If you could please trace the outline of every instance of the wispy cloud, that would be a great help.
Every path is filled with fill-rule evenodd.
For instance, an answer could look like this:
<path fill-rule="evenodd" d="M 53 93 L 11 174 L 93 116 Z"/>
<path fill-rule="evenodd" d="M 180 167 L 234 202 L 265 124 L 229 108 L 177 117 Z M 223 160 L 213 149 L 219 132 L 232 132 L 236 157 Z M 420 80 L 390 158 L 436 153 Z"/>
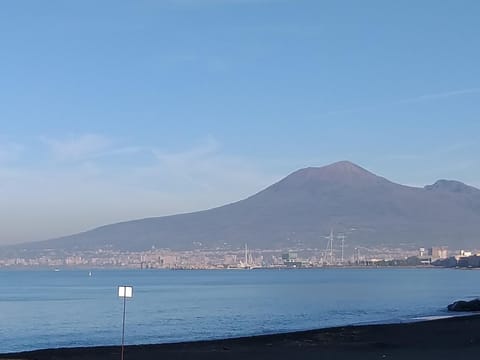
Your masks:
<path fill-rule="evenodd" d="M 84 134 L 77 136 L 72 136 L 62 139 L 56 139 L 44 137 L 41 140 L 48 148 L 56 160 L 63 161 L 74 161 L 83 160 L 97 156 L 108 149 L 112 146 L 112 142 L 110 138 L 97 134 Z"/>
<path fill-rule="evenodd" d="M 420 103 L 432 101 L 465 95 L 474 94 L 480 94 L 480 88 L 470 88 L 466 89 L 462 89 L 450 91 L 435 93 L 420 95 L 408 98 L 401 99 L 394 101 L 363 106 L 346 109 L 342 109 L 338 110 L 330 111 L 323 115 L 334 115 L 346 113 L 354 113 L 373 110 L 391 106 L 395 106 L 407 104 Z"/>
<path fill-rule="evenodd" d="M 3 163 L 9 163 L 18 159 L 21 153 L 23 152 L 24 148 L 21 144 L 15 143 L 16 142 L 2 141 L 0 138 L 0 164 Z"/>
<path fill-rule="evenodd" d="M 427 151 L 420 153 L 416 152 L 414 153 L 388 154 L 384 156 L 385 159 L 392 160 L 406 160 L 404 161 L 416 160 L 427 161 L 427 159 L 439 158 L 443 158 L 448 155 L 458 155 L 460 156 L 466 152 L 469 153 L 475 153 L 475 150 L 479 142 L 456 142 L 458 143 L 446 144 L 435 148 L 431 148 Z"/>
<path fill-rule="evenodd" d="M 207 139 L 197 146 L 180 152 L 167 152 L 157 149 L 153 149 L 152 151 L 158 160 L 165 165 L 178 166 L 185 167 L 183 166 L 191 164 L 205 159 L 213 155 L 219 151 L 220 147 L 219 142 L 212 137 L 208 137 Z"/>
<path fill-rule="evenodd" d="M 388 160 L 395 161 L 408 161 L 417 160 L 425 158 L 426 154 L 411 153 L 409 154 L 393 154 L 385 155 L 384 158 Z"/>
<path fill-rule="evenodd" d="M 277 178 L 257 168 L 257 164 L 248 159 L 225 154 L 220 142 L 211 136 L 189 149 L 177 152 L 167 152 L 157 149 L 152 150 L 155 155 L 157 163 L 143 170 L 146 177 L 152 177 L 162 181 L 170 187 L 198 194 L 203 198 L 210 198 L 215 201 L 209 204 L 222 204 L 218 201 L 231 201 L 238 200 L 259 190 Z"/>
<path fill-rule="evenodd" d="M 470 94 L 480 93 L 480 88 L 471 88 L 467 89 L 464 89 L 451 91 L 428 94 L 418 96 L 397 101 L 390 104 L 394 105 L 397 104 L 402 104 L 422 102 L 439 99 L 454 97 Z"/>

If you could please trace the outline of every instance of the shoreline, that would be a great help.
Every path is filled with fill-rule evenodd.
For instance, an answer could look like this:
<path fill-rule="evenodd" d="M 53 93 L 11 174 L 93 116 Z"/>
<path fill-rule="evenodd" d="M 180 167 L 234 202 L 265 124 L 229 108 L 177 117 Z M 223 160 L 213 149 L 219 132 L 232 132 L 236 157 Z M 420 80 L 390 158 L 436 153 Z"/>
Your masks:
<path fill-rule="evenodd" d="M 304 359 L 374 359 L 378 358 L 401 359 L 436 359 L 446 357 L 478 356 L 480 352 L 480 314 L 474 314 L 411 322 L 406 323 L 359 325 L 345 326 L 303 331 L 217 340 L 156 344 L 130 345 L 125 347 L 125 360 L 150 359 L 193 359 L 197 360 L 210 359 L 270 359 L 285 360 L 298 356 Z M 0 359 L 19 359 L 27 360 L 66 359 L 72 360 L 89 359 L 120 359 L 120 346 L 105 346 L 47 349 L 24 352 L 0 354 Z"/>
<path fill-rule="evenodd" d="M 68 266 L 47 267 L 35 266 L 7 266 L 0 267 L 0 271 L 49 271 L 53 272 L 60 271 L 64 272 L 73 271 L 99 271 L 97 270 L 120 271 L 184 271 L 223 271 L 230 270 L 243 271 L 266 270 L 270 270 L 274 271 L 281 270 L 317 270 L 340 269 L 443 269 L 476 270 L 480 270 L 480 268 L 470 268 L 448 267 L 429 265 L 413 265 L 383 266 L 367 265 L 369 266 L 357 265 L 334 265 L 330 266 L 295 267 L 277 266 L 279 267 L 264 267 L 242 268 L 221 268 L 217 267 L 207 268 L 150 268 L 130 267 L 110 267 Z"/>

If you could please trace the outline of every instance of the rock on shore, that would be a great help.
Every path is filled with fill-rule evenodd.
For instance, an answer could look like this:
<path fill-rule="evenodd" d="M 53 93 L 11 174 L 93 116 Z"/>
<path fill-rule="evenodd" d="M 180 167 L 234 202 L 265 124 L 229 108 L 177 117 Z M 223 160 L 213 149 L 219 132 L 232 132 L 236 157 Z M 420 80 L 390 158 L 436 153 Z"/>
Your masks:
<path fill-rule="evenodd" d="M 453 303 L 448 305 L 447 307 L 449 311 L 466 312 L 476 311 L 480 311 L 480 299 L 473 299 L 475 300 L 467 301 L 457 301 Z"/>

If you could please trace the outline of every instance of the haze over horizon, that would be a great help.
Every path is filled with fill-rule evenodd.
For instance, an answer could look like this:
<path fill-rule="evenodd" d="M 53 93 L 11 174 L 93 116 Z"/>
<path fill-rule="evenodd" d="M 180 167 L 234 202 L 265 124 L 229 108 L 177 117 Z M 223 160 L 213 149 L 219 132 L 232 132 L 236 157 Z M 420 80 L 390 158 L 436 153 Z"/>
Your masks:
<path fill-rule="evenodd" d="M 480 188 L 480 106 L 480 49 L 477 45 L 480 32 L 477 21 L 480 4 L 475 1 L 420 1 L 413 5 L 378 1 L 354 2 L 286 0 L 125 1 L 37 2 L 3 1 L 0 13 L 0 79 L 0 244 L 52 238 L 119 221 L 200 210 L 225 204 L 250 196 L 300 168 L 325 165 L 346 159 L 396 183 L 423 187 L 440 179 L 455 179 Z"/>

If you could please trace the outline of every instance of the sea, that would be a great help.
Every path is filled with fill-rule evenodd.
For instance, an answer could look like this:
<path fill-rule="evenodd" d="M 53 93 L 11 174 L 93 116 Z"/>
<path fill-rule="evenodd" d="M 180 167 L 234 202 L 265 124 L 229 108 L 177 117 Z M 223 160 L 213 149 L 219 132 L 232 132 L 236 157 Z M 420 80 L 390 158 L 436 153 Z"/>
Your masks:
<path fill-rule="evenodd" d="M 480 271 L 473 270 L 381 268 L 354 269 L 350 268 L 332 268 L 328 269 L 182 270 L 44 270 L 0 271 L 0 353 L 5 353 L 47 348 L 110 345 L 121 345 L 123 314 L 125 304 L 125 344 L 164 343 L 225 338 L 294 331 L 357 324 L 409 322 L 449 315 L 445 306 L 458 299 L 470 299 L 480 296 Z M 122 285 L 133 286 L 133 296 L 125 301 L 118 297 L 118 287 Z"/>

